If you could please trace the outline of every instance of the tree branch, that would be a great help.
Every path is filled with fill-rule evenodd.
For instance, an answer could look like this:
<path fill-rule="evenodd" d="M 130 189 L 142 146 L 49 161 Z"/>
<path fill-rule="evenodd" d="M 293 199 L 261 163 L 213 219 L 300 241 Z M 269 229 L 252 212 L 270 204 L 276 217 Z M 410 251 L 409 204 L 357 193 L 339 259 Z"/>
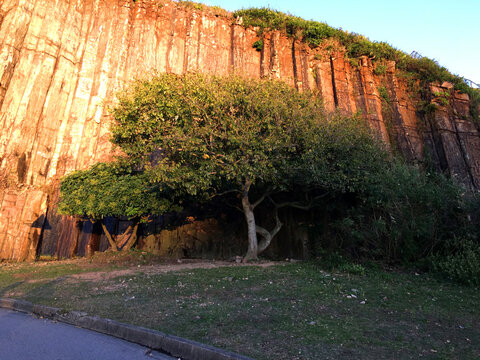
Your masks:
<path fill-rule="evenodd" d="M 278 214 L 278 208 L 276 207 L 274 208 L 276 224 L 273 230 L 270 232 L 264 228 L 260 226 L 256 225 L 256 232 L 260 234 L 262 236 L 262 240 L 259 242 L 258 247 L 258 254 L 259 254 L 265 250 L 270 244 L 272 240 L 275 236 L 280 230 L 282 228 L 283 224 L 280 220 Z"/>
<path fill-rule="evenodd" d="M 110 233 L 106 227 L 103 221 L 103 220 L 104 219 L 100 220 L 101 225 L 104 232 L 110 244 L 112 251 L 118 251 L 117 245 L 112 237 Z"/>
<path fill-rule="evenodd" d="M 247 178 L 245 181 L 244 187 L 242 193 L 247 196 L 248 196 L 248 194 L 251 184 L 251 180 Z"/>
<path fill-rule="evenodd" d="M 327 196 L 329 193 L 322 194 L 310 200 L 309 200 L 307 204 L 300 202 L 285 202 L 278 205 L 270 196 L 270 192 L 266 192 L 256 203 L 252 205 L 252 209 L 267 197 L 271 201 L 274 206 L 274 211 L 276 224 L 273 230 L 269 232 L 268 230 L 256 224 L 255 231 L 262 236 L 262 238 L 258 245 L 258 254 L 264 251 L 270 244 L 272 240 L 280 230 L 283 225 L 279 217 L 278 213 L 278 209 L 289 206 L 290 207 L 297 208 L 303 210 L 308 210 L 317 205 L 315 202 L 320 199 Z"/>
<path fill-rule="evenodd" d="M 308 201 L 308 203 L 298 202 L 285 202 L 278 204 L 275 202 L 269 196 L 269 200 L 273 203 L 276 208 L 291 207 L 306 211 L 309 210 L 314 207 L 317 206 L 316 201 L 329 195 L 328 191 L 327 193 L 318 196 Z"/>
<path fill-rule="evenodd" d="M 252 211 L 256 207 L 262 202 L 263 202 L 265 198 L 269 196 L 272 193 L 268 191 L 264 193 L 256 202 L 251 205 Z"/>
<path fill-rule="evenodd" d="M 229 204 L 230 203 L 225 203 L 226 205 L 235 209 L 243 213 L 244 213 L 244 210 L 241 208 L 235 205 Z"/>
<path fill-rule="evenodd" d="M 269 187 L 265 192 L 256 202 L 251 205 L 252 206 L 252 210 L 265 200 L 265 198 L 270 198 L 270 196 L 273 192 L 273 189 Z"/>
<path fill-rule="evenodd" d="M 218 196 L 222 196 L 230 193 L 240 193 L 240 194 L 243 192 L 237 189 L 231 189 L 233 190 L 229 190 L 218 194 L 214 194 L 211 198 Z"/>
<path fill-rule="evenodd" d="M 133 232 L 132 233 L 132 228 L 135 227 L 138 222 L 138 220 L 133 220 L 133 223 L 129 225 L 125 231 L 118 237 L 116 241 L 118 249 L 123 249 L 124 247 L 130 240 L 132 236 Z"/>
<path fill-rule="evenodd" d="M 139 224 L 139 220 L 138 222 L 137 220 L 133 228 L 132 233 L 130 237 L 126 243 L 122 248 L 123 251 L 128 250 L 134 245 L 137 239 L 137 232 Z"/>

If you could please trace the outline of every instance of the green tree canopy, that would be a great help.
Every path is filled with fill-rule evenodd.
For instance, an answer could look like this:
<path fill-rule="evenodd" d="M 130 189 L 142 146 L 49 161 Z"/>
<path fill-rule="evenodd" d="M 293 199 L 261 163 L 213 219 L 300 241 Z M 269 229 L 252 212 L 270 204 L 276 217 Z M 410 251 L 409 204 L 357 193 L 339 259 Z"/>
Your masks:
<path fill-rule="evenodd" d="M 210 77 L 192 74 L 183 76 L 166 74 L 137 81 L 126 91 L 119 95 L 119 102 L 113 111 L 112 142 L 117 145 L 136 166 L 146 170 L 147 178 L 171 190 L 177 198 L 192 197 L 203 200 L 229 192 L 237 192 L 247 221 L 249 242 L 247 258 L 256 258 L 269 244 L 282 225 L 278 217 L 277 208 L 288 205 L 303 208 L 313 207 L 315 199 L 333 191 L 355 191 L 362 187 L 382 163 L 385 153 L 371 135 L 367 125 L 360 119 L 326 115 L 320 99 L 308 93 L 301 93 L 281 82 L 266 80 L 253 80 L 237 77 Z M 277 225 L 271 232 L 255 224 L 254 208 L 268 197 L 273 207 Z M 278 203 L 273 196 L 281 192 L 292 194 L 288 202 Z M 262 238 L 259 244 L 257 232 Z"/>
<path fill-rule="evenodd" d="M 144 171 L 134 171 L 130 166 L 118 162 L 109 164 L 99 163 L 86 170 L 75 171 L 62 179 L 60 190 L 61 194 L 61 201 L 58 207 L 58 213 L 84 217 L 94 221 L 100 221 L 113 250 L 129 249 L 135 242 L 138 223 L 147 219 L 149 215 L 158 215 L 177 209 L 172 203 L 171 199 L 166 197 L 167 193 L 160 183 L 153 183 Z M 126 230 L 124 234 L 116 239 L 110 234 L 103 222 L 104 218 L 109 216 L 116 217 L 126 217 L 132 221 L 133 225 Z"/>

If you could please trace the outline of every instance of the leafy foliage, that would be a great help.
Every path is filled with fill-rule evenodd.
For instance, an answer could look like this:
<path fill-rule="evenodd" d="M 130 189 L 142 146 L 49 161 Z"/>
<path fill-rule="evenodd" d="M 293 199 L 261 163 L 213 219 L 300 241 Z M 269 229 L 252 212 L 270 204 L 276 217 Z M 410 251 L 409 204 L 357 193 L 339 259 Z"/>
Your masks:
<path fill-rule="evenodd" d="M 143 217 L 150 215 L 162 214 L 172 209 L 172 201 L 166 198 L 161 184 L 151 182 L 145 173 L 135 171 L 127 166 L 115 163 L 111 164 L 99 163 L 87 170 L 76 171 L 66 176 L 62 180 L 60 189 L 61 193 L 61 201 L 58 207 L 59 213 L 84 217 L 94 220 L 100 220 L 109 216 L 120 217 L 125 216 L 131 219 Z"/>
<path fill-rule="evenodd" d="M 198 10 L 211 13 L 216 16 L 227 16 L 228 12 L 228 11 L 218 6 L 209 6 L 199 2 L 184 0 L 175 0 L 175 3 L 179 5 L 178 6 L 194 10 Z"/>
<path fill-rule="evenodd" d="M 429 258 L 430 265 L 434 271 L 444 275 L 452 280 L 469 285 L 480 285 L 480 244 L 476 241 L 466 238 L 456 238 L 447 244 L 446 249 L 450 252 L 447 254 L 441 254 L 437 253 Z"/>
<path fill-rule="evenodd" d="M 370 183 L 363 193 L 359 195 L 357 204 L 347 211 L 348 215 L 337 222 L 336 227 L 342 235 L 343 246 L 358 256 L 374 257 L 392 262 L 412 263 L 428 256 L 442 248 L 449 239 L 464 232 L 468 232 L 470 223 L 462 189 L 451 179 L 437 173 L 424 173 L 412 166 L 398 161 L 393 161 L 375 182 Z"/>
<path fill-rule="evenodd" d="M 246 211 L 253 211 L 256 202 L 250 202 L 253 195 L 261 202 L 264 198 L 280 192 L 294 194 L 289 200 L 298 201 L 298 194 L 310 199 L 325 192 L 351 192 L 362 188 L 368 181 L 372 172 L 385 158 L 385 152 L 381 150 L 363 120 L 337 116 L 329 117 L 324 113 L 321 101 L 307 93 L 301 93 L 281 82 L 265 80 L 250 80 L 238 77 L 222 78 L 191 75 L 180 76 L 165 74 L 150 79 L 135 82 L 129 91 L 119 95 L 119 105 L 112 111 L 116 121 L 112 129 L 112 141 L 138 166 L 145 168 L 151 179 L 172 190 L 178 198 L 187 197 L 205 200 L 222 193 L 235 191 L 242 194 L 242 205 Z M 275 236 L 265 231 L 262 236 Z"/>
<path fill-rule="evenodd" d="M 234 77 L 222 78 L 191 74 L 182 76 L 164 74 L 147 79 L 135 81 L 128 90 L 118 95 L 119 103 L 112 111 L 115 121 L 111 129 L 113 142 L 126 156 L 117 164 L 99 164 L 89 170 L 76 172 L 63 179 L 60 212 L 100 219 L 106 216 L 125 216 L 136 218 L 178 210 L 182 203 L 207 201 L 226 193 L 237 193 L 228 199 L 241 203 L 246 215 L 265 199 L 269 199 L 262 210 L 273 209 L 278 225 L 270 232 L 253 223 L 253 227 L 266 241 L 258 248 L 265 249 L 281 227 L 277 211 L 285 204 L 305 210 L 323 204 L 323 213 L 333 208 L 329 224 L 331 238 L 338 243 L 333 250 L 345 250 L 354 257 L 381 258 L 391 262 L 414 262 L 444 249 L 447 240 L 469 233 L 476 235 L 474 223 L 469 218 L 462 189 L 453 181 L 440 174 L 424 173 L 415 167 L 390 159 L 362 118 L 326 114 L 319 99 L 308 93 L 300 93 L 282 82 Z M 385 101 L 389 101 L 387 89 L 378 89 Z"/>
<path fill-rule="evenodd" d="M 377 88 L 380 97 L 382 101 L 389 105 L 392 102 L 388 93 L 388 91 L 385 86 L 380 86 L 382 87 L 378 87 L 378 90 Z"/>
<path fill-rule="evenodd" d="M 374 70 L 374 74 L 377 75 L 384 75 L 386 72 L 386 66 L 383 64 L 377 64 Z"/>
<path fill-rule="evenodd" d="M 262 39 L 255 41 L 252 46 L 254 48 L 258 51 L 261 51 L 262 50 L 264 46 L 264 42 L 263 39 Z"/>
<path fill-rule="evenodd" d="M 425 83 L 437 81 L 441 82 L 446 81 L 453 83 L 456 89 L 469 95 L 473 102 L 472 109 L 473 118 L 478 119 L 478 112 L 477 107 L 480 103 L 480 92 L 468 86 L 463 78 L 452 74 L 444 67 L 440 66 L 436 61 L 425 57 L 415 58 L 395 48 L 388 43 L 371 41 L 364 36 L 334 28 L 325 23 L 308 20 L 264 7 L 244 9 L 234 12 L 234 17 L 242 18 L 244 27 L 257 27 L 260 36 L 265 31 L 277 30 L 284 31 L 287 35 L 303 41 L 312 47 L 317 47 L 326 39 L 331 38 L 335 39 L 345 47 L 348 56 L 353 57 L 368 56 L 375 60 L 385 59 L 395 61 L 398 69 L 412 74 L 417 78 Z M 380 73 L 384 68 L 380 67 L 376 70 Z"/>
<path fill-rule="evenodd" d="M 345 162 L 362 149 L 377 158 L 376 143 L 371 137 L 367 127 L 358 119 L 328 118 L 323 110 L 320 100 L 308 94 L 301 94 L 282 82 L 236 78 L 210 78 L 200 75 L 161 75 L 146 81 L 137 81 L 127 94 L 120 95 L 119 105 L 113 112 L 116 122 L 112 129 L 112 142 L 117 145 L 131 158 L 147 167 L 154 175 L 155 180 L 192 196 L 220 190 L 227 184 L 244 184 L 246 177 L 254 184 L 268 184 L 281 189 L 288 187 L 294 173 L 299 181 L 316 183 L 345 189 L 363 181 L 347 174 L 369 167 L 365 159 L 356 159 L 353 165 Z"/>

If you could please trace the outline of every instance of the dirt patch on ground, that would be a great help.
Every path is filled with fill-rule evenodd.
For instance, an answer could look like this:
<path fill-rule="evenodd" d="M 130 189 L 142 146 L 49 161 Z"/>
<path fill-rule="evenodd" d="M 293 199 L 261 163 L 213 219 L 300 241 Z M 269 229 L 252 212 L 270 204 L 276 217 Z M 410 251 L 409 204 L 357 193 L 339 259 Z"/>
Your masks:
<path fill-rule="evenodd" d="M 280 263 L 268 261 L 248 264 L 225 261 L 188 260 L 182 260 L 173 263 L 145 265 L 139 265 L 126 269 L 106 271 L 88 272 L 68 276 L 68 281 L 84 280 L 85 281 L 93 281 L 106 280 L 122 276 L 134 275 L 140 273 L 149 275 L 153 275 L 175 271 L 198 269 L 210 269 L 222 267 L 235 267 L 250 266 L 269 267 Z"/>
<path fill-rule="evenodd" d="M 95 282 L 123 276 L 133 276 L 137 274 L 153 275 L 177 271 L 199 269 L 212 269 L 222 267 L 239 267 L 250 266 L 267 267 L 280 264 L 283 262 L 265 261 L 260 261 L 252 263 L 241 263 L 241 258 L 236 258 L 229 261 L 198 259 L 175 259 L 158 257 L 143 251 L 134 250 L 126 252 L 97 252 L 93 257 L 60 260 L 50 259 L 33 262 L 13 263 L 0 263 L 0 267 L 4 274 L 10 273 L 12 277 L 25 283 L 36 283 L 55 279 L 70 282 L 88 281 Z"/>

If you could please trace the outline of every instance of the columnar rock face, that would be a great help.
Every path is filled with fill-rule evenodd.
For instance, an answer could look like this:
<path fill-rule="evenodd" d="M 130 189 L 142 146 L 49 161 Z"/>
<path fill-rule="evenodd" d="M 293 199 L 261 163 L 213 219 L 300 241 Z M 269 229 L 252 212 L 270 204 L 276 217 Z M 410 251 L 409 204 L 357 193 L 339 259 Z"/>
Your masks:
<path fill-rule="evenodd" d="M 328 41 L 315 50 L 278 32 L 265 35 L 263 49 L 259 52 L 251 46 L 258 38 L 254 29 L 246 29 L 229 17 L 211 10 L 202 11 L 165 1 L 147 0 L 1 0 L 0 8 L 0 259 L 25 259 L 35 257 L 38 251 L 64 257 L 96 250 L 102 247 L 98 229 L 90 225 L 80 224 L 67 217 L 56 216 L 55 209 L 59 177 L 76 169 L 83 169 L 96 162 L 108 160 L 110 156 L 108 107 L 114 103 L 115 92 L 120 90 L 132 79 L 148 75 L 153 71 L 179 74 L 196 71 L 219 75 L 236 73 L 258 78 L 265 77 L 280 79 L 299 89 L 316 91 L 323 97 L 327 110 L 338 110 L 346 114 L 361 113 L 383 139 L 413 161 L 421 161 L 426 151 L 439 168 L 456 174 L 470 188 L 480 188 L 480 140 L 477 126 L 470 120 L 468 95 L 456 93 L 449 84 L 432 85 L 431 101 L 437 105 L 432 112 L 418 112 L 419 98 L 405 79 L 397 76 L 394 62 L 385 63 L 385 71 L 379 72 L 367 57 L 349 61 L 334 41 Z"/>

